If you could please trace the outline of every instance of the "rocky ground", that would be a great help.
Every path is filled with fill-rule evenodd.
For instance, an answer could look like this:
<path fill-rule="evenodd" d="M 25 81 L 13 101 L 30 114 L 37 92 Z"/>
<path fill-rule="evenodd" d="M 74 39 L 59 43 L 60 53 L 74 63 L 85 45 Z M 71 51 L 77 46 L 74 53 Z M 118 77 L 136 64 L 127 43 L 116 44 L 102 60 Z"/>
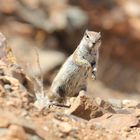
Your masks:
<path fill-rule="evenodd" d="M 120 140 L 140 140 L 140 103 L 134 100 L 129 100 L 109 99 L 106 101 L 98 97 L 95 98 L 87 96 L 81 94 L 77 97 L 70 99 L 71 107 L 65 107 L 51 106 L 48 108 L 37 108 L 35 104 L 36 100 L 35 96 L 32 92 L 34 88 L 33 80 L 29 78 L 23 70 L 16 62 L 16 60 L 10 48 L 7 44 L 5 37 L 0 33 L 0 46 L 1 50 L 0 59 L 0 119 L 0 139 L 3 140 L 58 140 L 62 139 L 71 140 Z"/>
<path fill-rule="evenodd" d="M 59 140 L 63 139 L 70 140 L 76 139 L 81 140 L 140 140 L 140 72 L 140 52 L 140 17 L 140 0 L 90 0 L 86 1 L 82 0 L 33 0 L 0 0 L 0 31 L 4 34 L 0 34 L 0 140 Z M 41 100 L 38 101 L 35 94 L 40 93 L 45 89 L 49 89 L 52 81 L 56 73 L 67 57 L 74 51 L 86 29 L 97 31 L 101 31 L 102 37 L 102 44 L 100 52 L 99 67 L 96 81 L 88 80 L 88 95 L 86 96 L 81 94 L 77 97 L 69 99 L 70 107 L 51 106 L 48 108 L 41 107 L 46 103 Z M 41 70 L 41 73 L 37 63 L 37 54 L 34 47 L 38 48 L 38 53 L 40 60 Z M 44 84 L 40 79 L 41 74 L 44 79 Z M 39 85 L 36 80 L 40 80 Z"/>

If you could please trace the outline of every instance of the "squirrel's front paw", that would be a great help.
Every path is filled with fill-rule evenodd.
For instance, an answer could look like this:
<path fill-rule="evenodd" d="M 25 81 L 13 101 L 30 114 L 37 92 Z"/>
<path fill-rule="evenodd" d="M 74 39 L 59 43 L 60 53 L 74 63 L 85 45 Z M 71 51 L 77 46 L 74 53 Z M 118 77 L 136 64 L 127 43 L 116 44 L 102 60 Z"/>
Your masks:
<path fill-rule="evenodd" d="M 95 67 L 92 72 L 92 77 L 95 81 L 96 79 L 96 75 L 97 71 L 96 67 Z"/>

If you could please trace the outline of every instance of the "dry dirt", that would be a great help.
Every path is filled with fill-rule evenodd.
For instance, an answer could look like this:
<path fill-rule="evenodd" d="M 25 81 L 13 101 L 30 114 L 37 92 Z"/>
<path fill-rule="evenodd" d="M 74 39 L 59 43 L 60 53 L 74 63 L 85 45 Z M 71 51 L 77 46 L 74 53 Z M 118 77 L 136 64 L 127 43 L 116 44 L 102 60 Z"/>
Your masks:
<path fill-rule="evenodd" d="M 140 0 L 90 0 L 86 1 L 82 0 L 51 0 L 49 4 L 47 0 L 0 0 L 0 32 L 2 32 L 7 36 L 9 45 L 11 45 L 14 55 L 13 56 L 11 49 L 7 44 L 5 37 L 0 33 L 0 140 L 140 140 L 140 102 L 135 100 L 140 100 L 140 53 Z M 79 95 L 78 97 L 70 99 L 71 106 L 70 108 L 54 106 L 47 108 L 39 109 L 34 106 L 36 99 L 34 90 L 38 87 L 35 87 L 34 80 L 29 77 L 29 75 L 35 75 L 39 76 L 40 72 L 36 64 L 36 56 L 33 50 L 34 46 L 42 48 L 39 52 L 42 71 L 44 78 L 44 88 L 49 87 L 57 69 L 64 62 L 66 58 L 76 47 L 80 40 L 85 28 L 102 32 L 102 45 L 100 53 L 98 80 L 94 82 L 89 81 L 89 89 L 88 94 L 91 96 Z M 15 54 L 17 61 L 14 56 Z"/>
<path fill-rule="evenodd" d="M 33 86 L 33 82 L 24 72 L 18 64 L 16 64 L 16 61 L 10 49 L 6 44 L 4 36 L 1 33 L 0 38 L 1 56 L 0 63 L 0 126 L 0 140 L 58 140 L 62 139 L 69 140 L 136 140 L 140 140 L 140 105 L 138 102 L 129 100 L 120 100 L 114 99 L 107 101 L 105 101 L 100 98 L 96 98 L 90 97 L 83 95 L 79 95 L 78 97 L 71 99 L 71 107 L 69 108 L 53 106 L 50 106 L 50 108 L 44 108 L 40 110 L 35 107 L 34 103 L 36 99 L 34 94 L 32 94 L 34 88 Z"/>

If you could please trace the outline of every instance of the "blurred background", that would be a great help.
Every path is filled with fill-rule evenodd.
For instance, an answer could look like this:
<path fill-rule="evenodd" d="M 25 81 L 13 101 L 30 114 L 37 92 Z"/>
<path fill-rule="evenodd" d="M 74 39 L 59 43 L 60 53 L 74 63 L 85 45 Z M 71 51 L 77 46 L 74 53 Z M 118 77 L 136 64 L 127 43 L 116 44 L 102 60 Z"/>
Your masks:
<path fill-rule="evenodd" d="M 44 85 L 46 89 L 49 87 L 53 79 L 60 67 L 69 55 L 74 51 L 81 39 L 86 28 L 87 29 L 95 31 L 100 31 L 102 35 L 102 45 L 100 51 L 100 56 L 98 74 L 96 82 L 89 79 L 88 89 L 91 96 L 97 96 L 105 99 L 109 98 L 128 99 L 140 99 L 140 0 L 75 0 L 5 0 L 0 0 L 0 32 L 4 33 L 16 57 L 18 62 L 30 76 L 36 76 L 41 75 L 37 65 L 37 56 L 34 47 L 38 47 L 39 49 L 40 62 L 44 79 Z"/>

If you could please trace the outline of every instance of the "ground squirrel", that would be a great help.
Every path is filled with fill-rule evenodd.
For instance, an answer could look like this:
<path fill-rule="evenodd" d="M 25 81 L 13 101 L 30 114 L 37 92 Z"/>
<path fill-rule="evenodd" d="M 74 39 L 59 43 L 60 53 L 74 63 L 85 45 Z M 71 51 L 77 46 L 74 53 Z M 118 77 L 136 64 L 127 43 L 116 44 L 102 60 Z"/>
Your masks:
<path fill-rule="evenodd" d="M 87 89 L 87 79 L 89 76 L 93 76 L 95 80 L 96 76 L 97 62 L 98 61 L 99 53 L 99 48 L 101 44 L 101 36 L 100 32 L 98 32 L 90 31 L 86 30 L 82 39 L 80 43 L 72 55 L 70 55 L 63 65 L 58 73 L 54 79 L 50 88 L 48 98 L 53 101 L 60 101 L 61 99 L 65 99 L 65 97 L 71 97 L 76 96 L 78 95 L 80 91 L 86 91 Z"/>

